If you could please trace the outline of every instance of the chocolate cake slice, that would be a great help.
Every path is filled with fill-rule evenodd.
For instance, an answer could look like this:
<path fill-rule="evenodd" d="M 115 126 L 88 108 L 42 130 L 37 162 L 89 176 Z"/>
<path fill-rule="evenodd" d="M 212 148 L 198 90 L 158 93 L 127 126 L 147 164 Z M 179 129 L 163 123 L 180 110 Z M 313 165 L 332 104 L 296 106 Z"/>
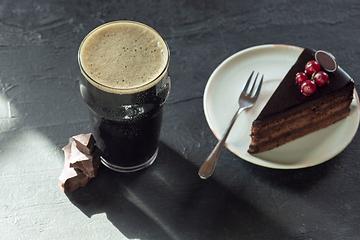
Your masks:
<path fill-rule="evenodd" d="M 316 88 L 316 92 L 310 96 L 305 96 L 301 91 L 301 86 L 295 82 L 295 77 L 298 72 L 303 72 L 307 62 L 311 60 L 315 60 L 315 50 L 307 48 L 305 48 L 269 100 L 256 119 L 253 121 L 251 131 L 251 142 L 248 151 L 250 153 L 257 153 L 269 150 L 328 126 L 348 116 L 350 112 L 350 106 L 353 96 L 354 83 L 351 77 L 339 66 L 335 72 L 327 72 L 329 79 L 326 85 Z"/>

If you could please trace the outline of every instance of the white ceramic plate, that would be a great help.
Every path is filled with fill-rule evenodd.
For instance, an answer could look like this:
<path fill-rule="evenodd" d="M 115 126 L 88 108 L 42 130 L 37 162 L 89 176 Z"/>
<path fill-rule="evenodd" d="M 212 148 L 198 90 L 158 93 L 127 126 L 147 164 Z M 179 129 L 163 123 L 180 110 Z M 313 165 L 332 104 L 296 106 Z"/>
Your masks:
<path fill-rule="evenodd" d="M 265 75 L 264 81 L 261 93 L 255 105 L 250 109 L 246 110 L 240 115 L 228 137 L 226 143 L 226 147 L 240 158 L 261 166 L 279 169 L 294 169 L 312 166 L 322 163 L 332 158 L 341 152 L 352 140 L 358 128 L 360 116 L 359 115 L 359 99 L 356 91 L 354 89 L 354 99 L 351 104 L 351 112 L 348 117 L 324 129 L 318 131 L 266 152 L 250 155 L 247 151 L 251 140 L 249 136 L 252 122 L 257 116 L 283 78 L 299 56 L 303 49 L 299 47 L 284 45 L 260 45 L 243 50 L 231 56 L 218 66 L 210 77 L 206 86 L 204 94 L 204 109 L 207 121 L 215 136 L 219 139 L 224 132 L 233 115 L 236 111 L 238 107 L 238 97 L 246 81 L 253 70 Z"/>

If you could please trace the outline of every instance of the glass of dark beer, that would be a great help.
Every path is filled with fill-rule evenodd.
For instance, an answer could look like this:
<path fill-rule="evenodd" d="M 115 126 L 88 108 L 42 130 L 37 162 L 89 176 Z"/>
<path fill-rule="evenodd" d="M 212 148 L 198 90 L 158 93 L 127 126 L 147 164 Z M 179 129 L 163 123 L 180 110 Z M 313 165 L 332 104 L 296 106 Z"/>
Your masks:
<path fill-rule="evenodd" d="M 94 137 L 101 154 L 101 162 L 110 169 L 121 172 L 133 172 L 150 166 L 157 157 L 161 125 L 164 105 L 168 97 L 170 89 L 170 78 L 168 74 L 168 69 L 170 57 L 170 51 L 164 39 L 153 29 L 141 23 L 123 20 L 104 24 L 90 32 L 81 43 L 78 53 L 78 60 L 81 72 L 80 83 L 80 92 L 88 108 Z"/>

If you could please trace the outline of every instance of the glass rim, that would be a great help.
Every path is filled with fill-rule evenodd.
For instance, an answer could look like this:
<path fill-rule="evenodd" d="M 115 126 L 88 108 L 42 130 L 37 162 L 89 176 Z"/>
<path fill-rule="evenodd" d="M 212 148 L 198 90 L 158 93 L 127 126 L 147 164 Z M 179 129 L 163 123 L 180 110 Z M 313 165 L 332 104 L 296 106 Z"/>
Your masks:
<path fill-rule="evenodd" d="M 94 86 L 99 88 L 108 92 L 138 92 L 135 90 L 143 88 L 147 89 L 153 86 L 165 76 L 169 66 L 170 58 L 170 50 L 168 45 L 164 38 L 153 28 L 145 24 L 136 21 L 126 20 L 117 20 L 115 21 L 107 22 L 95 28 L 86 35 L 83 39 L 78 49 L 78 55 L 77 53 L 78 62 L 81 72 L 89 82 L 93 84 Z M 155 33 L 161 38 L 164 43 L 166 47 L 167 53 L 167 58 L 166 63 L 164 67 L 159 75 L 153 79 L 139 86 L 133 87 L 122 88 L 116 87 L 111 87 L 103 84 L 92 78 L 85 70 L 82 64 L 81 59 L 81 50 L 83 45 L 87 38 L 91 35 L 96 31 L 108 25 L 119 23 L 125 23 L 129 23 L 143 26 L 149 29 Z"/>

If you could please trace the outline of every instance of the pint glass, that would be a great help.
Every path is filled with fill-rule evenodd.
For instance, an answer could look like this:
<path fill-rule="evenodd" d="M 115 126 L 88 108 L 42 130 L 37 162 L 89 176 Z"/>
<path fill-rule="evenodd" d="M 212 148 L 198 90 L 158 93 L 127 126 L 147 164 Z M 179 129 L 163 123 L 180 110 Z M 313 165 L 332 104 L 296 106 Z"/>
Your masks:
<path fill-rule="evenodd" d="M 78 60 L 81 72 L 80 81 L 80 93 L 88 108 L 93 134 L 101 155 L 101 162 L 110 169 L 121 172 L 132 172 L 142 169 L 151 165 L 157 157 L 161 125 L 164 105 L 168 97 L 170 89 L 170 78 L 168 74 L 168 69 L 170 57 L 170 51 L 164 39 L 153 29 L 146 25 L 131 21 L 115 21 L 103 25 L 95 29 L 86 36 L 80 46 L 78 53 Z"/>

